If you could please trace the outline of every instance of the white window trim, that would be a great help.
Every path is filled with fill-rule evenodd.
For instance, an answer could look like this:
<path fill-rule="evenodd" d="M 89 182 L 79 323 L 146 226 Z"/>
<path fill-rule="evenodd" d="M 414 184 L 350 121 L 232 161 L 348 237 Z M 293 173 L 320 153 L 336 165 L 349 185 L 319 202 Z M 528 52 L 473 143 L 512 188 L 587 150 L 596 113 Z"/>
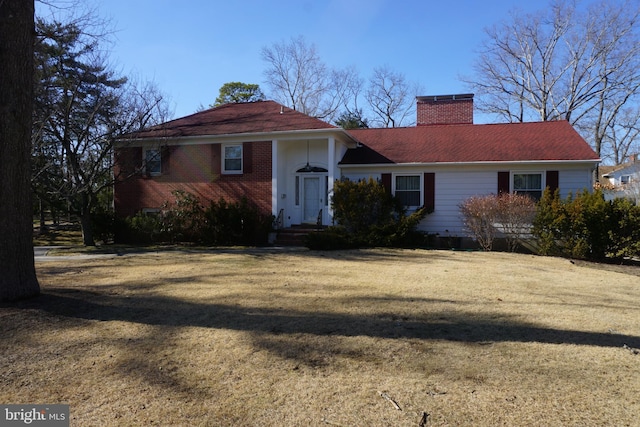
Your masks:
<path fill-rule="evenodd" d="M 236 174 L 236 175 L 243 174 L 244 153 L 244 149 L 243 144 L 221 144 L 221 170 L 223 174 L 227 175 L 231 175 Z M 241 151 L 240 162 L 240 170 L 227 170 L 225 160 L 226 160 L 225 153 L 227 147 L 240 147 Z"/>
<path fill-rule="evenodd" d="M 412 206 L 404 206 L 409 210 L 416 209 L 424 205 L 424 173 L 393 173 L 392 176 L 392 193 L 395 197 L 396 193 L 396 177 L 413 176 L 419 176 L 419 186 L 420 200 L 420 204 L 416 206 L 410 205 Z"/>
<path fill-rule="evenodd" d="M 144 170 L 146 175 L 151 176 L 160 176 L 162 173 L 162 152 L 160 148 L 148 147 L 144 148 L 143 152 Z M 150 152 L 148 151 L 153 151 L 157 152 L 160 160 L 159 163 L 159 170 L 157 171 L 149 171 L 148 165 L 147 162 L 147 152 Z"/>
<path fill-rule="evenodd" d="M 515 175 L 521 175 L 519 174 L 528 175 L 532 175 L 537 174 L 541 175 L 541 187 L 540 192 L 544 193 L 546 186 L 546 171 L 536 170 L 517 170 L 515 171 L 511 171 L 509 184 L 511 193 L 516 193 L 514 178 Z M 527 190 L 530 191 L 539 191 L 537 190 Z"/>

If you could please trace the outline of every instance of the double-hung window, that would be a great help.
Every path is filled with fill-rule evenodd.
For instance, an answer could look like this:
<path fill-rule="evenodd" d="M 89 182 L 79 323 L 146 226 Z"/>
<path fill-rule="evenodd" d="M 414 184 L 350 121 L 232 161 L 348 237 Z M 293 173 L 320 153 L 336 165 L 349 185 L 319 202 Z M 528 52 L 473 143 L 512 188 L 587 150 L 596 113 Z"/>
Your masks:
<path fill-rule="evenodd" d="M 161 153 L 160 149 L 146 149 L 144 154 L 145 166 L 145 171 L 148 176 L 156 176 L 161 175 L 162 170 Z"/>
<path fill-rule="evenodd" d="M 397 175 L 395 178 L 395 196 L 399 198 L 403 205 L 409 208 L 421 206 L 421 182 L 420 175 Z"/>
<path fill-rule="evenodd" d="M 223 162 L 222 167 L 223 173 L 230 174 L 242 174 L 243 155 L 242 144 L 238 144 L 236 145 L 223 145 Z"/>
<path fill-rule="evenodd" d="M 513 174 L 513 193 L 528 195 L 535 200 L 540 200 L 544 189 L 543 184 L 543 175 L 541 172 L 529 173 L 522 173 L 518 172 Z"/>

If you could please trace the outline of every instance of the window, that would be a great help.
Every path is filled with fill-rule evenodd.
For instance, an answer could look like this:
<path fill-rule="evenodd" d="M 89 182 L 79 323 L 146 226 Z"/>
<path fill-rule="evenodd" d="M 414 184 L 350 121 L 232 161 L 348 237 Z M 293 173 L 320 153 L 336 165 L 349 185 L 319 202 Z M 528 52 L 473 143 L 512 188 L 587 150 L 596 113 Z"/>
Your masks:
<path fill-rule="evenodd" d="M 543 192 L 543 184 L 542 173 L 513 173 L 513 192 L 519 194 L 527 194 L 535 200 L 540 200 Z"/>
<path fill-rule="evenodd" d="M 224 145 L 223 148 L 224 155 L 222 168 L 224 173 L 230 174 L 237 173 L 237 174 L 242 173 L 242 145 Z"/>
<path fill-rule="evenodd" d="M 620 179 L 621 184 L 624 185 L 629 184 L 631 181 L 631 175 L 622 175 Z"/>
<path fill-rule="evenodd" d="M 401 201 L 404 206 L 411 207 L 419 207 L 421 204 L 421 200 L 420 175 L 414 175 L 410 176 L 395 176 L 395 194 Z"/>
<path fill-rule="evenodd" d="M 147 175 L 152 176 L 157 176 L 161 174 L 162 170 L 161 157 L 161 153 L 159 149 L 145 149 L 145 171 Z"/>

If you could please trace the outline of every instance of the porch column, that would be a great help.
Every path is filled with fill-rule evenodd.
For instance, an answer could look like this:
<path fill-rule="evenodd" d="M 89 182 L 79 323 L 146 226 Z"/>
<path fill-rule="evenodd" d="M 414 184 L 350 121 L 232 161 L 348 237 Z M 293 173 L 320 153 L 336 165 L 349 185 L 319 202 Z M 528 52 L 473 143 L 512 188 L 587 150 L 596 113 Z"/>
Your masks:
<path fill-rule="evenodd" d="M 278 140 L 272 140 L 272 163 L 271 167 L 272 173 L 272 183 L 271 187 L 272 189 L 271 193 L 272 207 L 272 215 L 277 218 L 278 214 L 278 179 Z"/>
<path fill-rule="evenodd" d="M 327 197 L 328 197 L 327 204 L 328 218 L 330 225 L 333 221 L 333 212 L 330 201 L 333 190 L 336 172 L 335 149 L 335 138 L 329 136 L 328 143 L 328 174 Z"/>

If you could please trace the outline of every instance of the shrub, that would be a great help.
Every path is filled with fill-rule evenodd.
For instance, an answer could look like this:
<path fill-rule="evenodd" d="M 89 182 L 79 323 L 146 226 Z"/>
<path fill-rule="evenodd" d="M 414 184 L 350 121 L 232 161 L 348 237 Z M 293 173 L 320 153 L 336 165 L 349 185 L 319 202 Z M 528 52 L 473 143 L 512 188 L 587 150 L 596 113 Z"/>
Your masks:
<path fill-rule="evenodd" d="M 156 243 L 163 240 L 161 236 L 163 227 L 160 217 L 150 215 L 140 212 L 134 216 L 124 219 L 114 231 L 114 241 L 117 243 L 142 244 Z"/>
<path fill-rule="evenodd" d="M 204 211 L 197 196 L 183 190 L 176 190 L 172 192 L 175 199 L 172 203 L 164 202 L 162 210 L 162 232 L 173 242 L 195 242 L 199 241 L 203 231 L 205 219 L 204 215 Z"/>
<path fill-rule="evenodd" d="M 211 245 L 266 245 L 273 221 L 273 216 L 262 213 L 259 209 L 245 198 L 236 203 L 228 203 L 222 198 L 217 202 L 211 202 L 207 209 L 202 206 L 199 199 L 193 194 L 180 190 L 173 193 L 175 198 L 174 202 L 166 202 L 163 206 L 163 211 L 157 215 L 151 215 L 140 213 L 125 220 L 122 229 L 116 233 L 118 242 L 129 243 L 187 242 Z"/>
<path fill-rule="evenodd" d="M 497 230 L 495 226 L 498 220 L 499 204 L 498 206 L 497 196 L 493 195 L 486 195 L 484 196 L 473 196 L 468 198 L 460 205 L 460 209 L 463 219 L 464 225 L 470 236 L 477 241 L 481 248 L 486 251 L 492 250 L 494 240 L 497 234 Z"/>
<path fill-rule="evenodd" d="M 406 210 L 398 199 L 394 197 L 378 182 L 370 178 L 370 180 L 352 181 L 346 179 L 337 181 L 334 185 L 334 191 L 331 201 L 331 205 L 334 211 L 334 219 L 340 225 L 332 231 L 342 236 L 339 240 L 336 236 L 325 239 L 352 247 L 395 246 L 409 246 L 425 240 L 423 234 L 416 231 L 417 224 L 430 212 L 423 208 L 418 209 L 410 215 L 406 215 Z"/>
<path fill-rule="evenodd" d="M 609 216 L 610 226 L 608 231 L 610 236 L 610 246 L 608 249 L 608 256 L 615 259 L 640 257 L 640 207 L 637 206 L 628 199 L 614 199 L 611 203 L 611 211 Z"/>
<path fill-rule="evenodd" d="M 246 245 L 263 245 L 267 243 L 268 235 L 272 228 L 273 216 L 261 213 L 258 208 L 243 197 L 239 203 L 228 203 L 222 198 L 217 202 L 211 202 L 209 207 L 204 212 L 205 226 L 201 238 L 204 244 L 221 245 L 231 245 L 235 244 Z"/>
<path fill-rule="evenodd" d="M 502 193 L 497 196 L 497 215 L 498 221 L 501 226 L 501 230 L 504 234 L 507 244 L 507 248 L 510 252 L 514 252 L 518 247 L 524 237 L 529 235 L 536 210 L 536 202 L 530 197 L 526 195 L 511 193 Z"/>
<path fill-rule="evenodd" d="M 465 227 L 469 234 L 480 246 L 483 250 L 488 251 L 492 250 L 494 241 L 499 234 L 503 233 L 506 241 L 508 250 L 512 252 L 516 250 L 523 237 L 530 233 L 532 221 L 535 215 L 536 204 L 532 198 L 526 195 L 507 193 L 502 193 L 498 195 L 493 194 L 480 196 L 473 196 L 467 199 L 460 205 L 460 209 Z"/>
<path fill-rule="evenodd" d="M 545 192 L 539 204 L 534 222 L 533 233 L 538 240 L 540 253 L 544 255 L 550 255 L 598 261 L 613 260 L 640 255 L 640 208 L 621 198 L 606 202 L 600 189 L 592 193 L 585 190 L 576 196 L 570 195 L 564 200 L 560 200 L 558 193 Z"/>
<path fill-rule="evenodd" d="M 404 209 L 398 200 L 391 195 L 380 183 L 370 178 L 369 180 L 351 181 L 347 179 L 335 181 L 331 202 L 335 221 L 351 233 L 358 235 L 368 234 L 373 227 L 381 228 L 394 223 L 399 216 L 404 214 Z"/>

